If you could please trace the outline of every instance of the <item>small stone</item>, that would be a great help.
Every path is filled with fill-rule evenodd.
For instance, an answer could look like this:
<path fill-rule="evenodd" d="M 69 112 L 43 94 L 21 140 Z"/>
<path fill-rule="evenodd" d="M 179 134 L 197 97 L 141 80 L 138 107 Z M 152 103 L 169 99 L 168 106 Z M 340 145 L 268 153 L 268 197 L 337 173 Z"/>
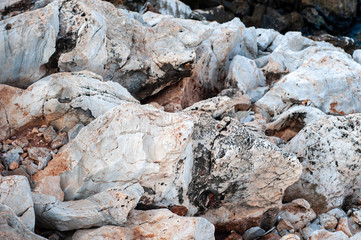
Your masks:
<path fill-rule="evenodd" d="M 5 142 L 5 144 L 9 145 L 13 145 L 12 144 L 13 141 L 11 139 L 7 139 Z"/>
<path fill-rule="evenodd" d="M 67 137 L 67 133 L 65 132 L 61 132 L 51 143 L 51 147 L 52 149 L 56 149 L 61 147 L 67 143 L 68 142 Z"/>
<path fill-rule="evenodd" d="M 225 238 L 225 240 L 243 240 L 242 236 L 236 232 L 234 231 L 232 231 L 230 235 Z"/>
<path fill-rule="evenodd" d="M 243 238 L 246 240 L 253 240 L 264 236 L 265 234 L 265 230 L 261 229 L 263 228 L 257 227 L 253 227 L 249 229 L 243 234 Z"/>
<path fill-rule="evenodd" d="M 26 138 L 21 138 L 19 139 L 15 139 L 17 140 L 13 141 L 12 145 L 15 145 L 20 147 L 23 148 L 28 146 L 29 142 Z"/>
<path fill-rule="evenodd" d="M 284 236 L 291 234 L 290 233 L 288 230 L 284 229 L 283 230 L 279 232 L 279 235 L 283 237 Z"/>
<path fill-rule="evenodd" d="M 84 129 L 84 125 L 85 124 L 79 123 L 76 125 L 68 131 L 68 137 L 69 141 L 75 138 L 78 134 L 83 127 Z"/>
<path fill-rule="evenodd" d="M 41 132 L 36 135 L 38 137 L 39 137 L 43 136 L 43 132 L 42 134 Z"/>
<path fill-rule="evenodd" d="M 340 218 L 338 225 L 336 229 L 336 231 L 341 231 L 343 232 L 350 237 L 352 236 L 352 234 L 348 224 L 347 218 L 341 217 L 343 218 Z"/>
<path fill-rule="evenodd" d="M 338 208 L 335 208 L 327 212 L 327 214 L 331 215 L 337 218 L 338 219 L 342 218 L 346 218 L 347 216 L 347 215 L 342 209 Z"/>
<path fill-rule="evenodd" d="M 320 224 L 325 227 L 324 228 L 328 230 L 333 229 L 335 229 L 338 223 L 338 222 L 337 218 L 331 215 L 327 214 L 321 214 L 320 216 L 319 214 Z"/>
<path fill-rule="evenodd" d="M 49 150 L 50 149 L 39 147 L 32 147 L 28 149 L 28 153 L 30 158 L 38 161 L 38 169 L 40 170 L 46 167 L 48 162 L 51 160 L 51 154 Z"/>
<path fill-rule="evenodd" d="M 307 225 L 306 227 L 301 230 L 302 234 L 304 239 L 308 239 L 312 234 L 313 232 L 324 229 L 324 227 L 320 224 L 319 223 L 319 219 L 316 219 L 316 220 L 312 222 L 313 223 Z"/>
<path fill-rule="evenodd" d="M 32 162 L 28 157 L 27 159 L 22 162 L 22 165 L 28 174 L 31 176 L 35 175 L 39 170 L 37 165 Z"/>
<path fill-rule="evenodd" d="M 47 129 L 48 128 L 47 125 L 42 125 L 39 129 L 40 134 L 41 133 L 44 133 Z"/>
<path fill-rule="evenodd" d="M 43 133 L 44 138 L 47 143 L 49 143 L 53 141 L 57 136 L 57 134 L 53 127 L 51 126 L 47 128 L 46 129 Z"/>
<path fill-rule="evenodd" d="M 30 183 L 31 179 L 31 178 L 29 174 L 28 174 L 23 166 L 20 166 L 20 167 L 12 171 L 10 171 L 4 170 L 2 173 L 3 176 L 13 176 L 18 175 L 25 176 L 28 180 Z"/>
<path fill-rule="evenodd" d="M 11 145 L 7 144 L 4 144 L 3 147 L 2 151 L 5 152 L 9 151 L 11 149 Z"/>
<path fill-rule="evenodd" d="M 25 152 L 20 155 L 24 160 L 28 155 L 28 154 L 29 153 Z"/>
<path fill-rule="evenodd" d="M 280 240 L 300 240 L 302 239 L 298 236 L 294 234 L 289 234 L 287 235 L 282 237 Z"/>
<path fill-rule="evenodd" d="M 186 207 L 182 206 L 174 206 L 169 209 L 172 213 L 178 214 L 176 215 L 180 216 L 186 216 L 187 212 L 188 214 L 188 209 Z"/>
<path fill-rule="evenodd" d="M 359 225 L 361 225 L 361 210 L 356 210 L 358 211 L 354 211 L 353 214 L 353 218 L 354 222 L 355 222 Z"/>
<path fill-rule="evenodd" d="M 272 232 L 259 239 L 260 240 L 280 240 L 281 238 L 282 237 L 277 234 Z"/>
<path fill-rule="evenodd" d="M 294 229 L 294 228 L 290 222 L 284 219 L 281 219 L 278 224 L 277 227 L 277 231 L 280 232 L 283 230 L 291 231 L 289 230 L 293 229 Z"/>
<path fill-rule="evenodd" d="M 39 128 L 35 127 L 34 127 L 31 132 L 35 134 L 39 133 Z"/>
<path fill-rule="evenodd" d="M 14 170 L 18 168 L 19 166 L 19 164 L 15 161 L 11 163 L 9 167 L 10 170 Z"/>
<path fill-rule="evenodd" d="M 19 163 L 20 161 L 20 156 L 18 151 L 14 149 L 11 150 L 6 153 L 2 154 L 2 162 L 6 168 L 7 169 L 9 169 L 11 164 L 14 162 Z M 14 164 L 13 167 L 15 166 Z"/>

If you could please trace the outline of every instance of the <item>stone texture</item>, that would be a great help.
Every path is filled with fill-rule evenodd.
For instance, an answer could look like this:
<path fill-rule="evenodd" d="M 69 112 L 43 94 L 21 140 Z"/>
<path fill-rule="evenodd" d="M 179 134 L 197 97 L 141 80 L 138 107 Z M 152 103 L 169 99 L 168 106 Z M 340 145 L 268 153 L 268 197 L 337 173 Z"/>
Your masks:
<path fill-rule="evenodd" d="M 60 202 L 54 197 L 38 193 L 33 193 L 34 206 L 39 226 L 47 228 L 56 229 L 60 231 L 67 231 L 77 229 L 96 227 L 107 225 L 119 225 L 125 223 L 127 220 L 128 213 L 136 206 L 143 192 L 143 190 L 139 184 L 135 184 L 129 187 L 109 189 L 94 195 L 86 199 L 74 201 Z"/>
<path fill-rule="evenodd" d="M 41 180 L 41 183 L 37 185 L 33 191 L 34 192 L 52 196 L 56 198 L 60 202 L 64 200 L 64 194 L 61 188 L 60 183 L 60 177 L 58 176 L 47 176 Z"/>
<path fill-rule="evenodd" d="M 39 172 L 32 178 L 37 182 L 46 176 L 61 176 L 61 185 L 64 191 L 66 200 L 81 199 L 111 187 L 120 186 L 139 182 L 145 189 L 144 202 L 149 204 L 153 202 L 163 205 L 180 205 L 184 200 L 191 177 L 192 160 L 190 138 L 193 128 L 193 123 L 190 118 L 184 114 L 171 114 L 160 111 L 150 106 L 144 106 L 133 103 L 122 103 L 98 118 L 82 129 L 75 139 L 64 147 L 48 165 L 44 170 Z"/>
<path fill-rule="evenodd" d="M 290 73 L 277 82 L 269 92 L 262 98 L 256 102 L 257 106 L 272 114 L 276 114 L 281 113 L 294 104 L 300 105 L 303 103 L 318 108 L 328 114 L 333 114 L 340 115 L 361 112 L 361 102 L 359 94 L 361 70 L 358 65 L 349 55 L 327 43 L 321 42 L 316 42 L 306 39 L 295 33 L 288 33 L 280 46 L 271 54 L 270 61 L 264 69 L 269 72 L 276 72 L 289 71 Z"/>
<path fill-rule="evenodd" d="M 81 230 L 76 232 L 73 237 L 74 240 L 92 240 L 98 239 L 106 234 L 109 239 L 122 239 L 126 240 L 135 239 L 181 239 L 210 240 L 214 240 L 214 226 L 205 219 L 197 217 L 180 217 L 172 213 L 168 210 L 162 209 L 157 210 L 141 211 L 135 210 L 130 213 L 128 222 L 126 223 L 124 227 L 106 226 L 101 228 L 89 230 Z"/>
<path fill-rule="evenodd" d="M 49 143 L 53 141 L 57 136 L 57 134 L 53 127 L 51 126 L 47 128 L 43 133 L 44 138 L 47 143 Z"/>
<path fill-rule="evenodd" d="M 230 65 L 229 71 L 226 80 L 226 86 L 231 87 L 238 87 L 238 89 L 244 93 L 246 93 L 250 90 L 258 87 L 265 86 L 266 82 L 264 77 L 261 71 L 257 67 L 256 63 L 252 60 L 242 56 L 237 55 L 233 59 Z"/>
<path fill-rule="evenodd" d="M 254 227 L 249 229 L 243 234 L 243 238 L 246 240 L 254 240 L 264 236 L 265 234 L 265 230 L 261 229 L 263 228 L 258 227 Z"/>
<path fill-rule="evenodd" d="M 345 233 L 348 237 L 351 237 L 352 235 L 351 231 L 348 224 L 347 218 L 342 217 L 339 221 L 337 226 L 336 231 L 341 231 Z"/>
<path fill-rule="evenodd" d="M 24 13 L 8 19 L 0 21 L 0 28 L 2 32 L 2 36 L 0 42 L 0 52 L 2 52 L 0 59 L 0 64 L 3 68 L 0 72 L 0 83 L 20 87 L 27 87 L 38 80 L 45 75 L 46 71 L 44 66 L 55 51 L 55 46 L 56 40 L 59 30 L 59 17 L 58 4 L 57 1 L 43 8 L 36 10 Z"/>
<path fill-rule="evenodd" d="M 271 46 L 273 42 L 276 38 L 278 35 L 282 35 L 280 33 L 272 29 L 268 29 L 258 28 L 256 29 L 257 37 L 257 42 L 258 48 L 260 51 L 264 51 L 268 49 L 267 48 Z"/>
<path fill-rule="evenodd" d="M 316 213 L 312 210 L 310 205 L 306 200 L 302 199 L 297 199 L 287 204 L 283 204 L 279 217 L 286 220 L 294 226 L 295 230 L 300 230 L 303 228 L 310 222 L 316 218 Z"/>
<path fill-rule="evenodd" d="M 289 234 L 287 235 L 282 237 L 280 240 L 301 240 L 300 237 L 294 234 Z"/>
<path fill-rule="evenodd" d="M 336 229 L 336 227 L 338 223 L 338 221 L 336 217 L 328 214 L 326 213 L 322 214 L 317 217 L 320 219 L 320 224 L 327 230 Z"/>
<path fill-rule="evenodd" d="M 360 135 L 360 114 L 355 114 L 346 116 L 326 116 L 305 126 L 284 148 L 285 151 L 295 153 L 299 158 L 303 167 L 303 173 L 299 181 L 288 189 L 285 194 L 286 201 L 300 197 L 304 198 L 311 203 L 313 209 L 318 213 L 325 212 L 326 210 L 341 206 L 346 196 L 356 194 L 359 190 L 360 177 L 358 173 L 360 154 L 360 147 L 358 143 Z"/>
<path fill-rule="evenodd" d="M 37 161 L 38 163 L 37 165 L 39 170 L 44 169 L 47 165 L 50 160 L 51 160 L 52 156 L 50 150 L 46 148 L 42 147 L 32 147 L 28 149 L 28 153 L 30 158 Z"/>
<path fill-rule="evenodd" d="M 39 240 L 44 240 L 47 238 L 44 238 L 35 234 L 27 228 L 24 224 L 16 215 L 12 209 L 6 205 L 0 204 L 0 238 L 3 239 L 22 240 L 26 239 Z"/>
<path fill-rule="evenodd" d="M 67 143 L 68 143 L 68 139 L 67 134 L 66 132 L 60 132 L 56 138 L 51 142 L 51 147 L 52 149 L 56 149 L 61 147 Z"/>
<path fill-rule="evenodd" d="M 340 231 L 334 232 L 330 232 L 326 230 L 319 230 L 315 232 L 307 239 L 310 240 L 348 240 L 349 238 L 344 232 Z"/>
<path fill-rule="evenodd" d="M 137 102 L 123 87 L 116 83 L 112 82 L 103 82 L 101 77 L 89 72 L 79 72 L 75 73 L 57 73 L 42 79 L 25 90 L 23 90 L 5 85 L 0 85 L 0 140 L 5 139 L 13 134 L 22 127 L 44 121 L 59 129 L 68 130 L 80 121 L 86 124 L 111 108 L 116 106 L 124 100 L 127 101 Z"/>
<path fill-rule="evenodd" d="M 159 13 L 165 15 L 171 15 L 177 18 L 186 18 L 184 19 L 190 18 L 190 17 L 192 13 L 192 9 L 181 1 L 179 0 L 150 0 L 149 2 L 152 6 L 153 8 L 158 9 Z"/>
<path fill-rule="evenodd" d="M 358 63 L 361 64 L 361 50 L 355 50 L 352 55 L 353 59 Z"/>
<path fill-rule="evenodd" d="M 35 216 L 32 197 L 31 196 L 31 191 L 29 183 L 25 176 L 15 176 L 1 177 L 0 175 L 0 203 L 7 206 L 11 208 L 14 212 L 28 229 L 32 231 L 34 230 L 35 222 Z"/>

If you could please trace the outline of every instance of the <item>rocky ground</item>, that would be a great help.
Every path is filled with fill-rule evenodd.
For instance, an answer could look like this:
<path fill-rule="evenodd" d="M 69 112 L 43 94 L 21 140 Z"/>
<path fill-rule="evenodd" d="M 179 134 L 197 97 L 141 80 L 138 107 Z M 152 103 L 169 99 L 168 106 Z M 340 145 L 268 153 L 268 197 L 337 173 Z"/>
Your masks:
<path fill-rule="evenodd" d="M 187 2 L 190 6 L 177 0 L 150 1 L 144 5 L 137 1 L 65 0 L 7 0 L 0 3 L 0 169 L 0 239 L 173 239 L 282 240 L 361 239 L 361 93 L 361 52 L 331 36 L 307 38 L 300 33 L 277 29 L 276 21 L 271 29 L 246 27 L 245 15 L 219 23 L 206 17 L 204 1 Z M 326 2 L 314 0 L 308 5 L 322 13 Z M 342 16 L 345 22 L 357 16 L 357 7 L 354 13 L 345 11 Z M 323 18 L 339 19 L 331 9 Z M 127 11 L 141 6 L 140 12 Z"/>

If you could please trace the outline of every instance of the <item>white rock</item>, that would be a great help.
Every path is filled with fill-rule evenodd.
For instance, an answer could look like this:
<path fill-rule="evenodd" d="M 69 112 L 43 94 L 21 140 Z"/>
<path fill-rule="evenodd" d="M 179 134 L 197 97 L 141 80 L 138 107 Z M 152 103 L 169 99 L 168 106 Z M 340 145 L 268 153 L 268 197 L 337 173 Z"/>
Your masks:
<path fill-rule="evenodd" d="M 263 98 L 256 102 L 256 106 L 260 107 L 270 113 L 281 113 L 293 104 L 300 104 L 304 101 L 309 106 L 318 108 L 328 114 L 347 114 L 361 112 L 361 101 L 359 92 L 361 87 L 361 69 L 359 64 L 352 60 L 348 54 L 337 50 L 328 50 L 318 47 L 313 47 L 314 53 L 304 58 L 297 58 L 292 62 L 285 62 L 291 65 L 286 68 L 292 73 L 285 76 L 279 81 L 274 86 Z"/>
<path fill-rule="evenodd" d="M 350 237 L 350 240 L 360 240 L 361 238 L 361 231 L 360 233 L 356 233 L 354 236 Z"/>
<path fill-rule="evenodd" d="M 302 199 L 297 199 L 287 204 L 283 204 L 280 214 L 279 213 L 280 218 L 284 219 L 291 223 L 293 225 L 296 230 L 300 230 L 303 228 L 310 222 L 316 218 L 316 214 L 315 213 L 308 202 L 306 200 Z"/>
<path fill-rule="evenodd" d="M 308 239 L 309 240 L 349 240 L 349 238 L 344 232 L 340 231 L 334 232 L 330 232 L 326 230 L 317 230 L 319 231 L 315 231 Z"/>
<path fill-rule="evenodd" d="M 283 150 L 288 152 L 295 153 L 301 161 L 304 171 L 299 181 L 288 189 L 285 194 L 286 199 L 302 197 L 309 201 L 316 212 L 324 212 L 329 209 L 342 206 L 344 198 L 355 191 L 358 192 L 361 181 L 359 173 L 361 153 L 359 143 L 361 129 L 360 124 L 361 114 L 353 114 L 355 115 L 342 116 L 338 117 L 332 116 L 326 116 L 317 121 L 312 122 L 306 126 L 285 146 Z"/>
<path fill-rule="evenodd" d="M 60 177 L 58 176 L 47 176 L 42 179 L 40 184 L 37 185 L 33 191 L 34 192 L 52 196 L 56 198 L 57 200 L 62 201 L 64 200 L 64 194 L 61 188 L 60 183 Z"/>
<path fill-rule="evenodd" d="M 139 211 L 135 210 L 131 212 L 128 221 L 124 227 L 107 226 L 96 229 L 86 230 L 80 230 L 75 233 L 72 240 L 93 240 L 101 238 L 106 234 L 111 239 L 121 239 L 125 240 L 138 239 L 145 239 L 149 238 L 156 239 L 180 239 L 209 240 L 213 240 L 215 228 L 212 224 L 203 218 L 197 217 L 181 217 L 176 215 L 165 209 L 158 209 L 160 210 Z"/>
<path fill-rule="evenodd" d="M 258 28 L 256 29 L 257 37 L 257 42 L 258 48 L 260 51 L 264 51 L 269 47 L 270 47 L 277 36 L 281 34 L 276 31 L 272 29 L 266 29 Z"/>
<path fill-rule="evenodd" d="M 335 208 L 327 212 L 327 214 L 334 216 L 338 219 L 342 218 L 346 218 L 347 216 L 347 215 L 342 209 L 338 208 Z"/>
<path fill-rule="evenodd" d="M 22 240 L 26 239 L 37 240 L 46 240 L 46 238 L 44 238 L 35 234 L 31 231 L 24 224 L 16 215 L 13 210 L 9 207 L 0 203 L 0 239 Z"/>
<path fill-rule="evenodd" d="M 265 79 L 262 73 L 254 61 L 245 57 L 237 55 L 233 59 L 230 66 L 228 74 L 226 80 L 230 86 L 238 87 L 238 89 L 244 93 L 252 89 L 266 85 Z"/>
<path fill-rule="evenodd" d="M 287 235 L 282 237 L 280 240 L 301 240 L 300 237 L 294 234 L 289 234 Z"/>
<path fill-rule="evenodd" d="M 1 177 L 0 175 L 0 204 L 6 205 L 6 206 L 10 207 L 28 229 L 32 231 L 34 230 L 35 222 L 35 216 L 32 197 L 31 195 L 31 191 L 29 183 L 26 177 L 22 176 L 13 176 Z"/>
<path fill-rule="evenodd" d="M 361 64 L 361 50 L 355 50 L 353 53 L 352 58 L 353 56 L 353 58 L 357 63 Z"/>
<path fill-rule="evenodd" d="M 1 35 L 0 42 L 0 52 L 2 53 L 0 57 L 0 66 L 2 66 L 0 73 L 0 83 L 20 87 L 27 87 L 41 78 L 46 72 L 44 66 L 55 51 L 55 46 L 59 28 L 59 19 L 58 4 L 57 1 L 41 9 L 23 13 L 14 17 L 1 21 L 0 22 Z M 1 4 L 9 5 L 8 1 L 2 2 Z"/>
<path fill-rule="evenodd" d="M 129 93 L 126 89 L 114 82 L 103 82 L 101 77 L 90 72 L 80 72 L 76 73 L 57 73 L 42 79 L 25 90 L 15 88 L 5 85 L 0 85 L 0 140 L 5 139 L 13 134 L 22 127 L 36 121 L 41 118 L 60 129 L 67 127 L 69 129 L 75 125 L 80 121 L 86 124 L 95 118 L 121 103 L 123 100 L 127 101 L 138 102 Z"/>
<path fill-rule="evenodd" d="M 121 225 L 127 221 L 128 214 L 137 204 L 143 192 L 143 190 L 139 184 L 135 184 L 125 188 L 117 188 L 109 189 L 103 192 L 94 195 L 86 199 L 74 201 L 60 202 L 54 197 L 47 195 L 37 193 L 33 193 L 34 205 L 37 219 L 42 227 L 47 227 L 54 228 L 61 231 L 67 231 L 77 229 L 96 227 L 107 225 Z"/>
<path fill-rule="evenodd" d="M 335 229 L 338 223 L 338 221 L 336 217 L 328 214 L 326 213 L 322 213 L 324 214 L 321 214 L 317 217 L 320 219 L 320 223 L 326 230 Z"/>
<path fill-rule="evenodd" d="M 190 7 L 179 0 L 151 0 L 150 3 L 153 4 L 154 8 L 159 9 L 159 12 L 164 15 L 171 15 L 177 18 L 188 18 L 190 17 L 192 13 L 192 9 Z"/>
<path fill-rule="evenodd" d="M 184 199 L 188 189 L 188 185 L 191 179 L 192 158 L 191 151 L 191 136 L 193 129 L 193 123 L 190 117 L 184 114 L 170 114 L 156 109 L 148 105 L 143 106 L 135 103 L 123 103 L 98 118 L 82 129 L 75 139 L 69 144 L 63 147 L 53 160 L 49 162 L 48 167 L 33 177 L 35 182 L 48 175 L 61 175 L 61 185 L 64 191 L 66 200 L 81 199 L 111 187 L 126 185 L 139 182 L 146 190 L 145 198 L 152 202 L 166 205 L 170 204 L 179 205 Z"/>

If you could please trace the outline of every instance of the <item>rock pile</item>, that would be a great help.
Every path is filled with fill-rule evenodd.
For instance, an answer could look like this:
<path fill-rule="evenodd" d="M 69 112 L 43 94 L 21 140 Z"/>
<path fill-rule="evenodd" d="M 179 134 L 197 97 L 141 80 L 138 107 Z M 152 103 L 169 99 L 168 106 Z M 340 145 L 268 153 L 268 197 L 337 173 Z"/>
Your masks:
<path fill-rule="evenodd" d="M 190 7 L 177 0 L 158 1 L 145 5 L 141 13 L 133 12 L 112 5 L 136 3 L 132 1 L 70 0 L 36 0 L 27 2 L 14 0 L 1 3 L 0 60 L 4 67 L 0 71 L 0 239 L 243 239 L 247 240 L 288 239 L 361 239 L 361 195 L 359 171 L 361 166 L 361 114 L 361 70 L 359 51 L 352 56 L 332 44 L 303 37 L 300 32 L 289 32 L 284 35 L 275 30 L 247 27 L 237 18 L 225 23 L 191 20 L 195 13 Z M 208 13 L 197 11 L 198 16 Z"/>

